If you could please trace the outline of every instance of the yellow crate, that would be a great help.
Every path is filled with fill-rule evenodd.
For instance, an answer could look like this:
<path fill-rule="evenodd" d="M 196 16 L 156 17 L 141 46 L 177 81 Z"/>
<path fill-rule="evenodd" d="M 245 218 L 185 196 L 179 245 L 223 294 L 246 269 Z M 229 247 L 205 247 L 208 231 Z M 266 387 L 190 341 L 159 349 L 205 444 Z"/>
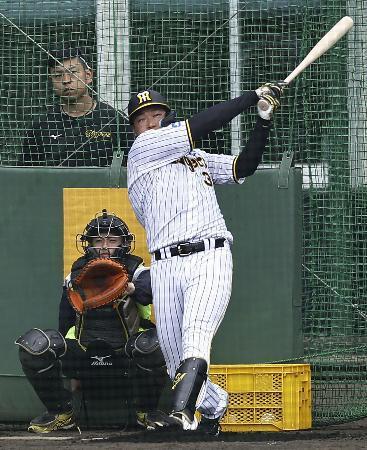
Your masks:
<path fill-rule="evenodd" d="M 232 432 L 298 430 L 311 428 L 311 373 L 309 364 L 259 364 L 255 365 L 210 365 L 210 379 L 229 393 L 229 403 L 227 411 L 221 422 L 222 431 Z"/>

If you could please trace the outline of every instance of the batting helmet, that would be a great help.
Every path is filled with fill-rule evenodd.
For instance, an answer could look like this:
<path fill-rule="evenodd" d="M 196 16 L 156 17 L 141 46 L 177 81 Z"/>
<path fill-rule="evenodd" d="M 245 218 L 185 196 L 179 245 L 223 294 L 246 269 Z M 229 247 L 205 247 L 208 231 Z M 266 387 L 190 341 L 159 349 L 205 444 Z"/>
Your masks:
<path fill-rule="evenodd" d="M 101 212 L 96 214 L 95 218 L 90 221 L 86 226 L 82 234 L 78 234 L 76 237 L 76 241 L 78 250 L 80 245 L 85 253 L 94 256 L 99 256 L 93 254 L 94 249 L 91 245 L 93 238 L 101 237 L 102 232 L 108 236 L 119 236 L 122 238 L 122 242 L 120 246 L 120 251 L 113 256 L 119 258 L 132 251 L 132 245 L 135 241 L 135 237 L 129 230 L 127 224 L 113 213 L 109 214 L 105 208 Z"/>
<path fill-rule="evenodd" d="M 153 90 L 146 90 L 133 95 L 131 98 L 128 105 L 128 113 L 130 124 L 133 124 L 133 119 L 136 113 L 143 108 L 150 106 L 159 106 L 164 108 L 168 113 L 171 109 L 167 103 L 166 99 L 158 92 Z"/>

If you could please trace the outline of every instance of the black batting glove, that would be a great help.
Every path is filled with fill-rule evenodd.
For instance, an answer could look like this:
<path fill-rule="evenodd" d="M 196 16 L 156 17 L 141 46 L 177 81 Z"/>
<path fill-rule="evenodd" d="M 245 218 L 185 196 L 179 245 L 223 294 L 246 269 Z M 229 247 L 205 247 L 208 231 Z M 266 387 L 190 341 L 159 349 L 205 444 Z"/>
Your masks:
<path fill-rule="evenodd" d="M 281 82 L 266 83 L 255 90 L 255 91 L 259 98 L 264 98 L 264 95 L 270 95 L 277 98 L 279 100 L 281 96 L 283 93 L 284 89 L 287 85 L 287 83 L 280 81 Z"/>

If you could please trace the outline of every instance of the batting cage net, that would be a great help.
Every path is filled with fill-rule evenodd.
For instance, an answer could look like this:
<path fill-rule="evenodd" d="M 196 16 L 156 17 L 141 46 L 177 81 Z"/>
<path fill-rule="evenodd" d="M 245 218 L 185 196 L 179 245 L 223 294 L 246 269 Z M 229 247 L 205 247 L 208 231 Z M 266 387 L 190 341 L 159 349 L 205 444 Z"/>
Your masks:
<path fill-rule="evenodd" d="M 302 298 L 304 355 L 300 361 L 312 364 L 313 424 L 335 423 L 367 416 L 367 333 L 367 227 L 367 169 L 366 162 L 367 140 L 367 28 L 367 2 L 363 0 L 186 0 L 133 0 L 80 0 L 0 1 L 0 129 L 0 165 L 21 170 L 31 167 L 109 167 L 114 151 L 125 157 L 132 138 L 127 116 L 127 106 L 130 95 L 150 87 L 159 91 L 169 99 L 179 118 L 187 117 L 215 103 L 240 95 L 243 91 L 256 88 L 265 82 L 283 80 L 326 32 L 343 16 L 350 15 L 354 21 L 354 28 L 328 52 L 296 78 L 286 90 L 262 163 L 263 167 L 277 167 L 284 151 L 293 154 L 295 164 L 303 172 L 303 285 Z M 212 134 L 202 143 L 205 151 L 238 154 L 251 129 L 256 110 L 233 120 L 230 126 Z M 63 111 L 59 98 L 72 94 L 57 92 L 67 77 L 78 79 L 90 99 L 82 116 L 76 111 Z M 81 55 L 84 71 L 75 66 L 60 72 L 58 61 Z"/>

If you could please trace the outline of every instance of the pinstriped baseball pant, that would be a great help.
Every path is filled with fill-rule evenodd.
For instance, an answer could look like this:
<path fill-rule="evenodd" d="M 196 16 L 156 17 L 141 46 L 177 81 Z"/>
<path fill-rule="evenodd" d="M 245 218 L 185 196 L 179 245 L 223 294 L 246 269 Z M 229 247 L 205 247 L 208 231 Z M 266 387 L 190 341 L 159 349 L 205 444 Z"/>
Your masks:
<path fill-rule="evenodd" d="M 154 310 L 155 314 L 159 341 L 165 358 L 170 378 L 173 379 L 176 371 L 182 361 L 191 357 L 197 357 L 205 359 L 209 366 L 210 358 L 211 342 L 224 316 L 231 295 L 232 277 L 232 255 L 229 245 L 226 241 L 224 247 L 200 252 L 184 257 L 177 256 L 153 262 L 151 266 L 151 274 Z M 208 380 L 198 399 L 197 409 L 207 418 L 215 418 L 221 416 L 226 408 L 228 395 L 224 390 Z"/>

